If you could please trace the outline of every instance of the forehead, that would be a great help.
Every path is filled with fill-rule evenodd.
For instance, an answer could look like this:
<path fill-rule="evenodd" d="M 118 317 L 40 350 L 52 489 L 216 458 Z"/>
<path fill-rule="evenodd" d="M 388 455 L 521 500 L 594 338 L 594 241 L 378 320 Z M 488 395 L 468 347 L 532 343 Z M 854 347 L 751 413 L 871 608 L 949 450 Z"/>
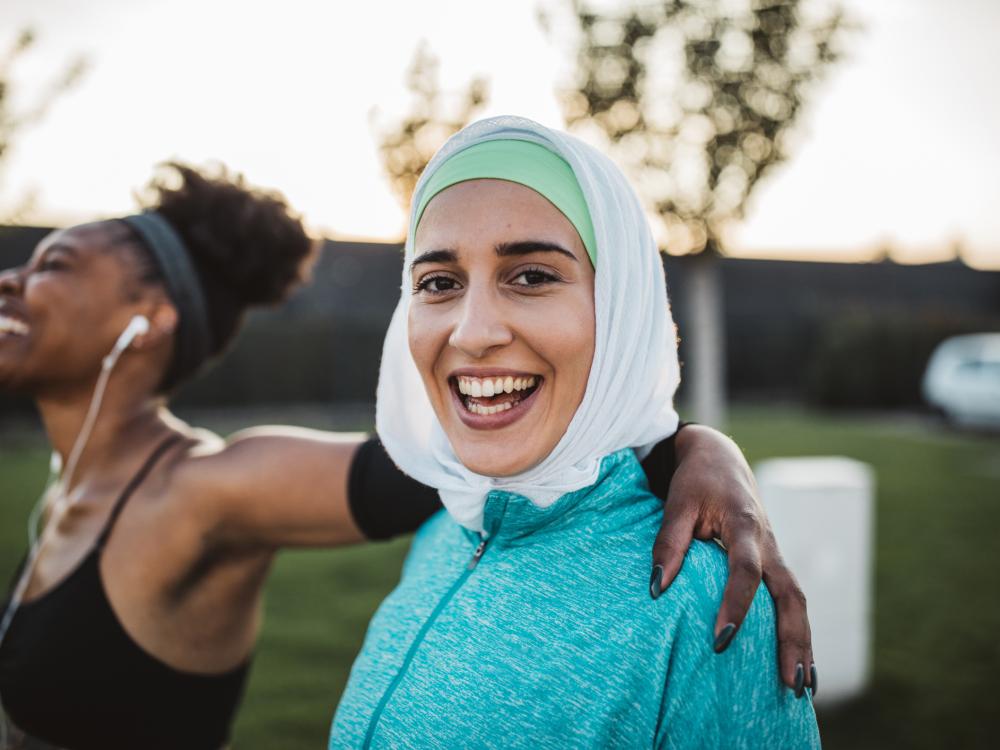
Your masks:
<path fill-rule="evenodd" d="M 102 273 L 128 272 L 135 262 L 135 255 L 130 233 L 125 226 L 111 220 L 78 225 L 54 231 L 45 237 L 36 247 L 34 253 L 35 258 L 55 253 L 64 253 L 74 259 L 80 268 L 97 268 Z"/>
<path fill-rule="evenodd" d="M 416 248 L 427 250 L 430 245 L 450 247 L 481 244 L 491 246 L 498 242 L 530 239 L 557 242 L 573 252 L 580 261 L 587 258 L 583 243 L 576 229 L 566 216 L 547 199 L 536 191 L 520 184 L 498 179 L 479 179 L 462 182 L 447 188 L 431 199 L 423 213 L 414 238 Z"/>
<path fill-rule="evenodd" d="M 95 222 L 53 231 L 40 241 L 35 250 L 36 255 L 48 252 L 63 251 L 71 255 L 87 259 L 93 256 L 103 254 L 112 246 L 112 239 L 104 223 Z"/>

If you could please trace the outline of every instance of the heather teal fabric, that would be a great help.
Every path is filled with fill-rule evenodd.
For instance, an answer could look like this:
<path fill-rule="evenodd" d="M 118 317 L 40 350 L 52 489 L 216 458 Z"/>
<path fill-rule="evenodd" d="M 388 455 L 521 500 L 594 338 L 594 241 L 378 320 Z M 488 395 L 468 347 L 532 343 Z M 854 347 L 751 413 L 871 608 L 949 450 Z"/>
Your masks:
<path fill-rule="evenodd" d="M 778 680 L 773 601 L 762 586 L 742 627 L 726 653 L 712 652 L 712 629 L 726 578 L 725 554 L 717 545 L 695 541 L 674 584 L 656 601 L 648 593 L 651 547 L 661 519 L 661 503 L 648 492 L 645 477 L 631 449 L 604 458 L 598 483 L 541 509 L 522 496 L 504 492 L 489 493 L 484 519 L 491 534 L 477 566 L 469 567 L 481 537 L 456 524 L 444 511 L 429 519 L 416 535 L 399 584 L 375 614 L 333 722 L 329 748 L 521 748 L 535 750 L 581 748 L 818 748 L 820 743 L 810 696 L 798 699 Z"/>

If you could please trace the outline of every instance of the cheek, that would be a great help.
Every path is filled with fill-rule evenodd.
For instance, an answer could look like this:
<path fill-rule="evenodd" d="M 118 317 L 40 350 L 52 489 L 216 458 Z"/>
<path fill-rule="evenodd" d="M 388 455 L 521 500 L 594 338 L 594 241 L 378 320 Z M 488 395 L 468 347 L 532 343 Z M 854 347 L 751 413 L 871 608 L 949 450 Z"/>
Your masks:
<path fill-rule="evenodd" d="M 558 310 L 553 309 L 535 319 L 533 339 L 538 343 L 538 347 L 555 371 L 560 402 L 555 407 L 561 412 L 575 413 L 583 398 L 593 360 L 595 344 L 595 316 L 592 298 L 584 294 L 565 300 Z M 544 325 L 539 324 L 544 319 Z"/>
<path fill-rule="evenodd" d="M 60 325 L 78 330 L 82 329 L 94 332 L 107 320 L 109 310 L 99 302 L 107 298 L 103 290 L 95 290 L 77 280 L 66 272 L 54 274 L 28 279 L 24 289 L 24 301 L 33 316 L 49 325 Z"/>
<path fill-rule="evenodd" d="M 413 304 L 410 308 L 408 319 L 408 342 L 411 354 L 430 397 L 434 400 L 434 387 L 435 383 L 434 368 L 447 341 L 447 332 L 439 316 L 417 304 Z"/>
<path fill-rule="evenodd" d="M 567 325 L 561 330 L 560 343 L 565 383 L 570 389 L 570 409 L 574 413 L 582 401 L 586 388 L 593 360 L 595 340 L 593 319 L 577 318 L 571 325 Z"/>

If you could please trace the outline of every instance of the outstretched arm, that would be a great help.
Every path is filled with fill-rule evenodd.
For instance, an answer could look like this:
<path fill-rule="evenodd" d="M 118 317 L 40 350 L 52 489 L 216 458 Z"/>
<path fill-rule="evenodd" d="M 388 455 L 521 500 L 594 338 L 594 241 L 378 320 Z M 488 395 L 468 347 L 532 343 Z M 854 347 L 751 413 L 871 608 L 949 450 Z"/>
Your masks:
<path fill-rule="evenodd" d="M 801 695 L 806 685 L 816 690 L 816 671 L 812 660 L 811 639 L 805 598 L 791 571 L 785 566 L 766 515 L 758 498 L 756 482 L 743 454 L 734 441 L 717 431 L 701 425 L 687 425 L 675 435 L 676 468 L 667 487 L 656 481 L 660 467 L 647 468 L 652 490 L 665 500 L 664 521 L 654 546 L 651 594 L 655 597 L 671 583 L 679 570 L 692 539 L 720 539 L 728 551 L 729 577 L 714 628 L 714 648 L 717 653 L 725 650 L 742 624 L 761 580 L 765 582 L 776 606 L 780 672 L 782 681 Z"/>
<path fill-rule="evenodd" d="M 179 472 L 178 495 L 188 499 L 202 535 L 220 545 L 255 546 L 274 548 L 294 546 L 328 547 L 395 537 L 412 532 L 442 507 L 436 490 L 422 485 L 399 471 L 377 438 L 358 433 L 335 433 L 296 427 L 266 426 L 239 431 L 221 445 L 193 450 Z"/>

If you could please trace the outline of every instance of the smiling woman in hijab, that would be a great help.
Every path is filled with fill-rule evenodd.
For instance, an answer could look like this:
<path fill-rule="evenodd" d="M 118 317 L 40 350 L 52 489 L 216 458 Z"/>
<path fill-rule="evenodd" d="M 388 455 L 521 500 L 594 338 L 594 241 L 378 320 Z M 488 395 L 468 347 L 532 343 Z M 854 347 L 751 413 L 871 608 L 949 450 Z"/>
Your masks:
<path fill-rule="evenodd" d="M 648 489 L 639 461 L 678 425 L 671 399 L 679 381 L 676 341 L 659 254 L 636 196 L 611 160 L 576 139 L 519 118 L 502 117 L 473 124 L 452 138 L 431 161 L 415 192 L 403 274 L 403 293 L 386 338 L 378 392 L 377 429 L 390 455 L 406 473 L 439 490 L 445 508 L 418 531 L 400 582 L 373 619 L 332 726 L 330 747 L 753 747 L 819 747 L 818 731 L 808 689 L 801 700 L 779 680 L 773 601 L 761 586 L 746 619 L 725 655 L 715 656 L 709 632 L 726 580 L 726 554 L 713 542 L 694 542 L 672 587 L 653 599 L 639 581 L 660 520 L 660 505 Z"/>

